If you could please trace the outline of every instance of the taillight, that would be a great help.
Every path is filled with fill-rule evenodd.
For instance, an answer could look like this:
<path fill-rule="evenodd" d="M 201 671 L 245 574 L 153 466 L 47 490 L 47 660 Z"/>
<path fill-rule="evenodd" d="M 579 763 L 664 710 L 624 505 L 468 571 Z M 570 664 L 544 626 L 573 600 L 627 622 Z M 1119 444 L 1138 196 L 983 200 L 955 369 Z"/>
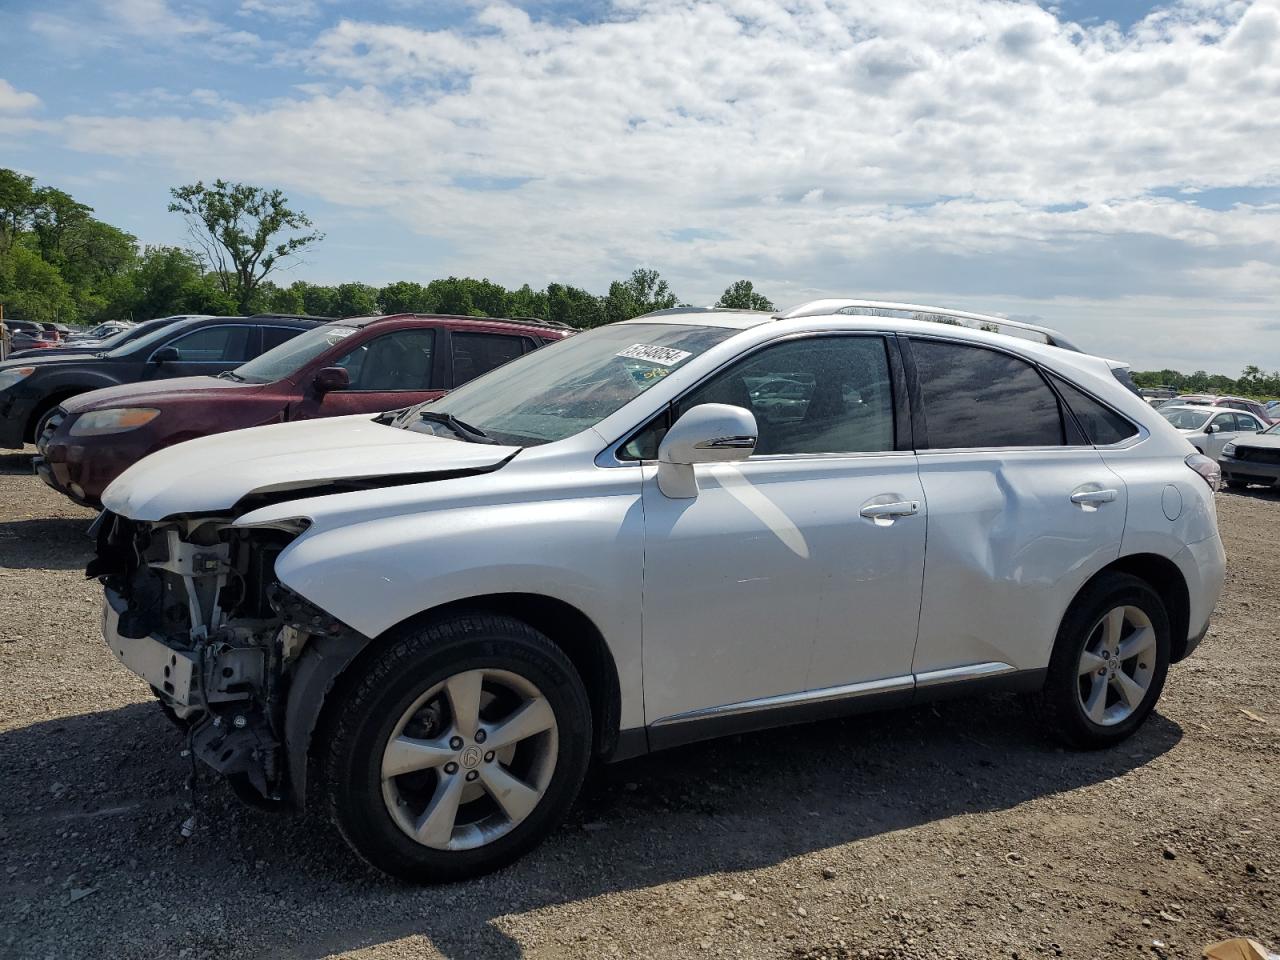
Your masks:
<path fill-rule="evenodd" d="M 1219 465 L 1212 459 L 1200 453 L 1193 453 L 1185 458 L 1186 465 L 1201 477 L 1215 493 L 1219 489 L 1222 475 Z"/>

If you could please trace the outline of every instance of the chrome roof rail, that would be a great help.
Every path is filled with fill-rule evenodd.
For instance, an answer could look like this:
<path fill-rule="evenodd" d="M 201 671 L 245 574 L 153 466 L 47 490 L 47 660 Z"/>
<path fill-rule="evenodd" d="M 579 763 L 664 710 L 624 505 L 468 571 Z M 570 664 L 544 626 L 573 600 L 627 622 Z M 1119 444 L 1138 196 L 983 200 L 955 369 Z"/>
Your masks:
<path fill-rule="evenodd" d="M 803 303 L 773 315 L 777 319 L 788 319 L 832 314 L 882 316 L 890 317 L 905 314 L 904 318 L 938 322 L 951 322 L 957 325 L 980 328 L 990 326 L 1002 333 L 1007 329 L 1036 336 L 1032 337 L 1048 344 L 1077 352 L 1082 352 L 1059 332 L 1047 327 L 999 317 L 933 306 L 893 302 L 847 299 L 821 299 Z"/>

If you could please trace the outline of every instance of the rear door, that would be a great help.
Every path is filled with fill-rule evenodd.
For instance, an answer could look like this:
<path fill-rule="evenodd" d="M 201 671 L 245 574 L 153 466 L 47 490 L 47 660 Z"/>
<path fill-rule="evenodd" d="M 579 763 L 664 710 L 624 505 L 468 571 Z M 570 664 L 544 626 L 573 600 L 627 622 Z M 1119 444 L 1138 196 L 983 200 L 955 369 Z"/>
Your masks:
<path fill-rule="evenodd" d="M 441 396 L 445 391 L 439 386 L 440 378 L 436 347 L 438 330 L 432 328 L 409 327 L 369 337 L 353 347 L 333 364 L 347 370 L 350 381 L 349 388 L 319 393 L 311 382 L 300 384 L 301 396 L 289 409 L 289 419 L 303 419 L 380 412 L 408 406 Z"/>
<path fill-rule="evenodd" d="M 913 667 L 920 684 L 1008 670 L 1045 668 L 1066 605 L 1089 576 L 1118 556 L 1126 514 L 1126 490 L 1119 477 L 1109 469 L 1038 368 L 1021 357 L 992 348 L 939 338 L 911 337 L 909 343 L 919 398 L 916 413 L 918 464 L 928 510 L 927 545 L 919 637 Z"/>

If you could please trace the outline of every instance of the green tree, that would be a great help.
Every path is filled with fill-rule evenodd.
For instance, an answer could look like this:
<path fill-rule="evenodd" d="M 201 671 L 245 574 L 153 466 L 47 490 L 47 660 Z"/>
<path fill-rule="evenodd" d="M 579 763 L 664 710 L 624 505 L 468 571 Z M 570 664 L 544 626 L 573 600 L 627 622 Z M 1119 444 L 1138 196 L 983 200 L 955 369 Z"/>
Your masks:
<path fill-rule="evenodd" d="M 20 174 L 10 169 L 0 167 L 0 256 L 6 255 L 21 232 L 29 227 L 36 204 L 35 197 L 34 178 Z"/>
<path fill-rule="evenodd" d="M 364 316 L 379 314 L 378 290 L 366 284 L 353 282 L 340 284 L 335 289 L 334 303 L 332 316 L 341 317 Z"/>
<path fill-rule="evenodd" d="M 424 313 L 430 311 L 430 298 L 425 287 L 418 283 L 406 281 L 397 281 L 381 288 L 378 292 L 378 302 L 382 311 L 387 314 L 408 313 Z"/>
<path fill-rule="evenodd" d="M 76 318 L 76 305 L 71 289 L 55 267 L 42 259 L 37 252 L 19 243 L 15 243 L 0 262 L 0 302 L 5 303 L 5 315 L 12 318 L 43 322 L 63 322 Z"/>
<path fill-rule="evenodd" d="M 715 306 L 735 309 L 772 311 L 776 309 L 772 301 L 754 290 L 752 282 L 747 280 L 739 280 L 728 286 Z"/>
<path fill-rule="evenodd" d="M 534 291 L 527 283 L 516 290 L 509 291 L 507 298 L 507 305 L 503 315 L 510 317 L 521 317 L 545 320 L 550 320 L 548 294 L 544 291 Z"/>
<path fill-rule="evenodd" d="M 547 286 L 548 315 L 547 319 L 583 329 L 599 326 L 606 322 L 603 299 L 578 288 L 553 282 Z"/>
<path fill-rule="evenodd" d="M 296 255 L 323 238 L 306 214 L 291 209 L 283 192 L 218 179 L 208 188 L 201 182 L 172 189 L 169 211 L 183 214 L 192 237 L 204 254 L 218 279 L 224 294 L 236 302 L 241 311 L 249 311 L 257 287 L 283 260 Z"/>
<path fill-rule="evenodd" d="M 604 306 L 605 322 L 617 322 L 657 310 L 668 309 L 677 305 L 679 300 L 670 290 L 666 281 L 662 279 L 656 270 L 637 268 L 626 281 L 613 281 L 605 298 Z"/>
<path fill-rule="evenodd" d="M 198 260 L 188 251 L 181 248 L 168 246 L 149 246 L 143 251 L 132 274 L 133 298 L 128 310 L 137 320 L 188 312 L 197 312 L 196 305 L 202 300 L 201 289 L 202 276 Z"/>

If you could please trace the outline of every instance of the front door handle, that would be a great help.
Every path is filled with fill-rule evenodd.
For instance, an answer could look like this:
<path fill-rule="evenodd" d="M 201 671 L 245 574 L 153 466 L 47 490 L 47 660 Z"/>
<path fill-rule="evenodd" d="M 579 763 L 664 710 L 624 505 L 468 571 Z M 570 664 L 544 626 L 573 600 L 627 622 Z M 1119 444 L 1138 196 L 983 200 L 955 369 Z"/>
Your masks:
<path fill-rule="evenodd" d="M 863 506 L 860 510 L 860 515 L 865 518 L 871 519 L 877 522 L 892 523 L 894 518 L 914 515 L 919 512 L 919 501 L 911 500 L 877 504 L 870 504 Z"/>
<path fill-rule="evenodd" d="M 1071 502 L 1080 505 L 1095 505 L 1113 502 L 1118 498 L 1118 491 L 1114 489 L 1101 489 L 1099 490 L 1082 490 L 1074 492 L 1070 495 Z"/>

